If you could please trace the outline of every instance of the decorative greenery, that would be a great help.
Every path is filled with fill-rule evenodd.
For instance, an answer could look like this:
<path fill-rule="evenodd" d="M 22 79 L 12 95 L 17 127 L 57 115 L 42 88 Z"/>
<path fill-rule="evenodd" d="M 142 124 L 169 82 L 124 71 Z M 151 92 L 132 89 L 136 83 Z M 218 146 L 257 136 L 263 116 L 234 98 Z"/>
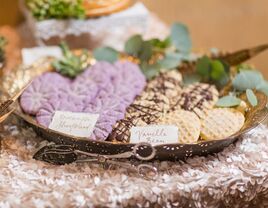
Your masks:
<path fill-rule="evenodd" d="M 268 96 L 268 82 L 266 80 L 262 80 L 261 83 L 260 83 L 256 86 L 256 90 L 258 90 L 264 93 Z"/>
<path fill-rule="evenodd" d="M 28 7 L 31 11 L 33 15 L 36 19 L 41 20 L 53 18 L 59 19 L 72 18 L 84 18 L 85 16 L 85 10 L 83 7 L 83 0 L 27 0 L 26 3 Z"/>
<path fill-rule="evenodd" d="M 208 58 L 210 57 L 204 56 L 197 60 L 195 72 L 194 76 L 190 75 L 191 76 L 196 78 L 195 81 L 209 82 L 210 83 L 214 84 L 219 88 L 226 85 L 230 79 L 229 68 L 229 66 L 221 61 L 222 60 L 212 59 Z"/>
<path fill-rule="evenodd" d="M 0 68 L 2 67 L 5 60 L 5 49 L 4 49 L 7 43 L 7 40 L 4 38 L 6 37 L 0 36 Z"/>
<path fill-rule="evenodd" d="M 244 91 L 248 89 L 256 89 L 259 84 L 262 83 L 263 79 L 263 77 L 261 73 L 257 71 L 249 70 L 240 70 L 240 73 L 237 74 L 234 79 L 232 83 L 234 88 L 235 89 L 239 91 Z"/>
<path fill-rule="evenodd" d="M 173 23 L 171 30 L 171 34 L 170 36 L 172 44 L 176 47 L 177 51 L 179 51 L 183 53 L 189 53 L 192 47 L 192 44 L 187 26 L 181 23 L 175 23 L 174 25 Z"/>
<path fill-rule="evenodd" d="M 228 96 L 221 97 L 216 104 L 219 107 L 232 107 L 240 105 L 241 101 L 242 100 L 233 95 L 226 95 Z"/>
<path fill-rule="evenodd" d="M 143 40 L 142 35 L 135 35 L 131 37 L 127 40 L 125 44 L 123 53 L 128 56 L 131 56 L 139 60 L 140 67 L 148 80 L 156 76 L 162 71 L 174 69 L 178 67 L 182 62 L 188 59 L 191 49 L 192 45 L 190 37 L 189 32 L 186 26 L 180 23 L 174 23 L 171 28 L 171 34 L 163 40 L 157 39 Z M 117 60 L 119 52 L 109 47 L 102 47 L 104 48 L 99 48 L 94 51 L 94 57 L 98 60 L 103 60 L 112 62 Z"/>
<path fill-rule="evenodd" d="M 62 59 L 54 61 L 52 64 L 55 69 L 60 73 L 66 76 L 73 78 L 77 76 L 79 74 L 84 71 L 84 61 L 87 59 L 88 55 L 89 55 L 87 50 L 84 50 L 81 55 L 78 56 L 73 53 L 69 48 L 66 43 L 61 43 L 60 46 L 62 50 L 63 54 L 64 57 Z"/>
<path fill-rule="evenodd" d="M 244 64 L 237 66 L 237 67 L 233 74 L 230 70 L 230 66 L 220 59 L 212 59 L 207 56 L 203 56 L 197 60 L 196 67 L 194 73 L 188 74 L 184 77 L 184 86 L 196 82 L 205 82 L 216 85 L 220 89 L 229 84 L 232 90 L 229 95 L 220 98 L 216 105 L 220 107 L 232 107 L 237 106 L 241 103 L 241 99 L 237 97 L 242 93 L 246 93 L 249 103 L 253 106 L 257 105 L 258 101 L 256 96 L 253 90 L 258 90 L 263 92 L 268 96 L 268 82 L 264 80 L 262 75 L 260 72 L 252 70 L 251 66 Z M 190 59 L 189 54 L 191 50 L 192 44 L 189 33 L 188 28 L 184 25 L 180 23 L 176 23 L 172 25 L 170 35 L 163 40 L 157 39 L 143 40 L 142 35 L 133 35 L 125 44 L 123 54 L 127 56 L 131 56 L 138 60 L 142 71 L 147 78 L 147 79 L 151 79 L 158 75 L 161 71 L 165 71 L 177 68 L 181 63 Z M 102 47 L 104 48 L 99 48 L 94 51 L 94 57 L 98 60 L 103 60 L 113 62 L 119 58 L 119 52 L 109 47 Z"/>
<path fill-rule="evenodd" d="M 101 60 L 113 63 L 114 62 L 117 60 L 118 60 L 119 56 L 119 52 L 110 47 L 100 47 L 102 48 L 98 48 L 93 51 L 93 54 L 96 60 L 99 61 Z"/>
<path fill-rule="evenodd" d="M 246 93 L 246 96 L 248 101 L 253 107 L 257 105 L 258 101 L 256 96 L 254 92 L 255 89 L 264 93 L 268 96 L 268 82 L 265 80 L 260 72 L 252 69 L 253 68 L 246 65 L 241 65 L 237 67 L 237 73 L 234 77 L 231 83 L 234 91 L 232 97 L 231 96 L 227 96 L 223 97 L 218 101 L 217 106 L 224 107 L 231 107 L 237 105 L 239 105 L 238 100 L 239 98 L 235 97 L 242 93 Z M 236 100 L 237 102 L 234 101 Z"/>
<path fill-rule="evenodd" d="M 249 102 L 253 107 L 257 105 L 258 103 L 257 97 L 256 97 L 254 93 L 251 89 L 247 89 L 246 91 L 246 95 Z"/>

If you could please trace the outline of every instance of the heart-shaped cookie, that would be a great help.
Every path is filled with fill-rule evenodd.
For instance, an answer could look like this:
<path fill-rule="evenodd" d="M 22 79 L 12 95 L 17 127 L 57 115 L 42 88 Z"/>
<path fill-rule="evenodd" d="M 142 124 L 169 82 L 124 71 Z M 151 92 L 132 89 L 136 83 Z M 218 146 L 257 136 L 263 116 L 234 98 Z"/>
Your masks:
<path fill-rule="evenodd" d="M 33 80 L 32 84 L 24 92 L 21 97 L 20 102 L 22 109 L 27 113 L 36 116 L 37 122 L 42 125 L 48 127 L 54 115 L 55 111 L 59 110 L 63 111 L 80 112 L 97 113 L 100 115 L 92 135 L 90 137 L 91 139 L 100 140 L 105 140 L 112 130 L 112 126 L 119 120 L 123 118 L 127 107 L 134 101 L 135 97 L 141 93 L 146 83 L 145 77 L 144 76 L 137 65 L 129 62 L 116 62 L 114 65 L 106 62 L 98 62 L 73 80 L 71 80 L 54 72 L 48 72 Z"/>

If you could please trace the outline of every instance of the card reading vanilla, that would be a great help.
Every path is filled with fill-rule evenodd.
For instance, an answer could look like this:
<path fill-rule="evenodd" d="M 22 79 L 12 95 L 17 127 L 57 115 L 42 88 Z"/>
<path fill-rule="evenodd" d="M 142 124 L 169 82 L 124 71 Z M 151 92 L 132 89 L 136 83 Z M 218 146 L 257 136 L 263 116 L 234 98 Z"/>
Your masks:
<path fill-rule="evenodd" d="M 171 125 L 147 125 L 149 126 L 139 127 L 132 127 L 130 131 L 131 133 L 130 142 L 133 143 L 147 142 L 153 145 L 165 144 L 176 143 L 178 142 L 178 133 L 179 135 L 178 127 Z"/>

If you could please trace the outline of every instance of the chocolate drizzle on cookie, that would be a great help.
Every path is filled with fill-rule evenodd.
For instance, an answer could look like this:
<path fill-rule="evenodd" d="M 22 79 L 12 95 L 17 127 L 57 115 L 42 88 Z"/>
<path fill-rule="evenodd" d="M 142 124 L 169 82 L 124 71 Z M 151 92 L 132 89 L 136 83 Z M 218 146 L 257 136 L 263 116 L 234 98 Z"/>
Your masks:
<path fill-rule="evenodd" d="M 127 109 L 126 113 L 125 118 L 116 123 L 111 134 L 108 139 L 113 141 L 128 142 L 130 137 L 130 131 L 131 127 L 139 125 L 141 126 L 154 123 L 166 112 L 174 105 L 176 100 L 181 92 L 181 84 L 182 78 L 179 72 L 174 70 L 165 73 L 161 73 L 158 77 L 148 83 L 143 93 L 135 99 L 134 103 L 130 105 Z"/>
<path fill-rule="evenodd" d="M 180 97 L 172 108 L 172 111 L 176 109 L 181 108 L 188 111 L 192 111 L 194 112 L 200 117 L 203 112 L 207 110 L 212 108 L 214 106 L 218 99 L 219 94 L 215 86 L 203 83 L 198 83 L 189 86 L 184 89 Z"/>

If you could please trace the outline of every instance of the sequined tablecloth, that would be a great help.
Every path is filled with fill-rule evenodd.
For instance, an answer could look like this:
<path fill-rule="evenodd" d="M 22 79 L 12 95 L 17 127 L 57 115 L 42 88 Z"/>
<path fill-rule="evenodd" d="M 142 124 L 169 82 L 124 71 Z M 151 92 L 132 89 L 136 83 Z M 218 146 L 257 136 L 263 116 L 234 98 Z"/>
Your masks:
<path fill-rule="evenodd" d="M 0 207 L 121 207 L 228 207 L 268 207 L 268 127 L 261 125 L 253 130 L 235 144 L 227 148 L 221 153 L 205 157 L 193 157 L 184 162 L 156 162 L 150 165 L 158 166 L 159 172 L 156 178 L 151 180 L 142 178 L 136 172 L 117 166 L 107 170 L 100 165 L 87 163 L 81 164 L 73 164 L 62 166 L 55 166 L 32 159 L 34 153 L 42 140 L 30 129 L 23 128 L 17 123 L 15 118 L 1 126 L 1 141 L 2 145 L 0 165 Z"/>

